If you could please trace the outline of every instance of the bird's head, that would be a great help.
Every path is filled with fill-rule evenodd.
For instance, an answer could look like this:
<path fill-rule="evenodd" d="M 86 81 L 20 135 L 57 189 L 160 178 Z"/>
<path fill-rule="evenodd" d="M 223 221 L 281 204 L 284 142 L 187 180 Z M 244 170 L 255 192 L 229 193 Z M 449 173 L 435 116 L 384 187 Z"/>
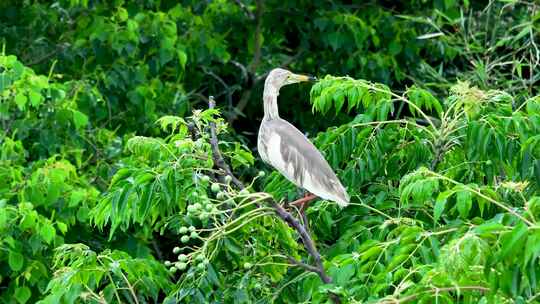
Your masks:
<path fill-rule="evenodd" d="M 295 74 L 285 69 L 279 68 L 274 68 L 268 75 L 265 82 L 265 86 L 271 86 L 279 90 L 282 87 L 286 85 L 300 82 L 309 81 L 313 81 L 317 79 L 312 76 L 305 75 Z"/>

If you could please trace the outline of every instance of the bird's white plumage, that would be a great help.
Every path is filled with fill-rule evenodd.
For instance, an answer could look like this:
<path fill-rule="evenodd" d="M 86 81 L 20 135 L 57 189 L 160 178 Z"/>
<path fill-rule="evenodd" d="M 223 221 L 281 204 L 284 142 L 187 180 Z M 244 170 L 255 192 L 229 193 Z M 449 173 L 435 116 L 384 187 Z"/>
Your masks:
<path fill-rule="evenodd" d="M 267 153 L 262 157 L 288 179 L 295 183 L 297 186 L 301 187 L 314 194 L 324 199 L 334 201 L 342 206 L 346 206 L 348 202 L 331 192 L 327 191 L 324 186 L 317 182 L 316 180 L 309 171 L 309 168 L 300 168 L 301 172 L 295 172 L 295 170 L 293 162 L 287 162 L 283 154 L 281 153 L 282 149 L 281 145 L 285 144 L 279 134 L 275 132 L 271 132 L 269 137 Z M 297 150 L 292 147 L 288 147 L 291 154 L 295 155 L 296 158 L 300 158 L 303 156 Z M 294 178 L 294 176 L 302 175 L 301 182 Z"/>
<path fill-rule="evenodd" d="M 272 132 L 269 138 L 270 138 L 266 157 L 268 158 L 268 162 L 284 175 L 288 178 L 291 179 L 293 175 L 293 171 L 289 165 L 288 167 L 280 150 L 281 148 L 281 137 L 276 133 Z"/>

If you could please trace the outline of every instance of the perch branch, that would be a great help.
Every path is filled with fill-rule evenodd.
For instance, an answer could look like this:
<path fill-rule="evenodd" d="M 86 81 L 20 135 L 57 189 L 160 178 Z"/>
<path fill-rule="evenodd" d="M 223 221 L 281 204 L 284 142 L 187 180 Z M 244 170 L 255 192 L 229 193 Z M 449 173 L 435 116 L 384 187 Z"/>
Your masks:
<path fill-rule="evenodd" d="M 210 142 L 212 150 L 212 155 L 215 165 L 225 171 L 226 174 L 230 176 L 233 183 L 239 188 L 243 189 L 245 188 L 241 181 L 236 178 L 232 172 L 229 166 L 225 161 L 219 149 L 215 123 L 210 121 L 210 134 L 211 132 Z M 209 109 L 215 109 L 215 101 L 212 95 L 209 98 Z"/>
<path fill-rule="evenodd" d="M 270 205 L 278 216 L 299 234 L 302 243 L 308 253 L 314 259 L 315 267 L 293 259 L 291 262 L 307 270 L 318 274 L 321 280 L 326 284 L 331 283 L 331 278 L 327 275 L 320 255 L 311 236 L 304 226 L 289 212 L 279 204 L 271 200 Z M 230 176 L 233 183 L 240 189 L 245 189 L 244 184 L 239 179 L 235 177 L 227 163 L 225 161 L 219 149 L 215 123 L 210 123 L 210 129 L 211 135 L 210 142 L 212 149 L 213 159 L 216 166 L 223 170 L 226 174 Z M 215 109 L 215 99 L 210 95 L 209 102 L 209 109 Z M 334 303 L 341 303 L 340 298 L 331 292 L 330 296 Z"/>
<path fill-rule="evenodd" d="M 319 273 L 319 269 L 318 268 L 311 265 L 305 263 L 294 258 L 289 256 L 288 258 L 287 256 L 288 261 L 292 264 L 300 267 L 310 272 Z"/>

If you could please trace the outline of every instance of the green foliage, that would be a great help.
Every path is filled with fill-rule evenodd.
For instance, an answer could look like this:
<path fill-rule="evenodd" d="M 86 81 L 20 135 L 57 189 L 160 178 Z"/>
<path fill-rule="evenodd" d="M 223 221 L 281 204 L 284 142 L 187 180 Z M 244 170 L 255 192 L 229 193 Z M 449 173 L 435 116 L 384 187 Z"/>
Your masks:
<path fill-rule="evenodd" d="M 538 94 L 540 7 L 533 1 L 372 1 L 350 4 L 331 1 L 106 1 L 6 1 L 0 5 L 0 303 L 327 303 L 337 295 L 343 303 L 535 303 L 539 301 L 540 251 L 540 101 Z M 323 199 L 309 204 L 305 216 L 331 283 L 324 284 L 318 275 L 293 263 L 315 264 L 297 232 L 276 216 L 268 201 L 280 202 L 302 221 L 297 209 L 284 203 L 299 198 L 298 188 L 258 160 L 254 140 L 262 111 L 261 98 L 265 72 L 277 66 L 321 76 L 307 95 L 308 85 L 282 88 L 279 104 L 281 116 L 304 130 L 323 154 L 351 194 L 351 205 L 343 210 Z M 219 147 L 226 163 L 247 188 L 239 190 L 233 177 L 216 163 L 210 127 L 214 125 Z M 207 109 L 207 95 L 215 95 L 218 108 Z"/>
<path fill-rule="evenodd" d="M 55 271 L 54 278 L 50 281 L 45 292 L 47 295 L 38 304 L 66 302 L 73 303 L 81 300 L 87 302 L 111 302 L 115 300 L 119 302 L 133 302 L 146 301 L 152 299 L 156 301 L 160 292 L 166 292 L 171 288 L 166 268 L 157 261 L 149 259 L 134 259 L 124 252 L 106 250 L 98 254 L 83 244 L 65 245 L 56 247 L 53 265 Z"/>

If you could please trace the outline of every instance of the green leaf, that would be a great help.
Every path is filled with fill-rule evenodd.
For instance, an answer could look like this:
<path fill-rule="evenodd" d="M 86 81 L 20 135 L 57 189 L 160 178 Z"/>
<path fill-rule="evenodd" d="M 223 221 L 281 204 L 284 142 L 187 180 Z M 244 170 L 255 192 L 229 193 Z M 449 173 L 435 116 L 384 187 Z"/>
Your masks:
<path fill-rule="evenodd" d="M 85 190 L 81 189 L 77 190 L 72 191 L 70 196 L 69 203 L 69 207 L 73 207 L 78 206 L 80 202 L 82 202 L 85 198 L 87 194 Z"/>
<path fill-rule="evenodd" d="M 540 230 L 536 230 L 532 232 L 532 233 L 527 239 L 527 241 L 525 247 L 525 256 L 524 260 L 525 264 L 532 262 L 534 263 L 534 259 L 536 259 L 539 255 L 540 257 Z"/>
<path fill-rule="evenodd" d="M 149 212 L 151 206 L 151 202 L 153 198 L 154 189 L 155 185 L 155 182 L 152 182 L 145 185 L 141 191 L 142 191 L 140 198 L 140 205 L 138 208 L 138 212 L 137 217 L 140 223 L 142 224 L 144 219 L 145 219 Z"/>
<path fill-rule="evenodd" d="M 14 100 L 20 111 L 24 110 L 25 106 L 27 102 L 27 98 L 25 94 L 21 92 L 16 95 Z"/>
<path fill-rule="evenodd" d="M 181 69 L 185 69 L 185 68 L 187 61 L 187 56 L 185 52 L 178 49 L 177 54 L 179 60 L 180 66 L 183 68 Z"/>
<path fill-rule="evenodd" d="M 335 279 L 335 283 L 339 285 L 345 285 L 352 278 L 356 271 L 355 266 L 355 265 L 351 263 L 340 267 L 339 267 L 337 272 L 333 276 Z"/>
<path fill-rule="evenodd" d="M 491 221 L 486 223 L 485 223 L 476 227 L 475 227 L 473 231 L 478 234 L 488 234 L 505 230 L 505 226 L 500 223 Z"/>
<path fill-rule="evenodd" d="M 87 125 L 88 123 L 88 116 L 81 112 L 77 110 L 72 110 L 73 117 L 73 121 L 77 130 Z"/>
<path fill-rule="evenodd" d="M 8 259 L 8 263 L 10 267 L 13 271 L 19 271 L 21 270 L 23 266 L 24 258 L 19 252 L 11 250 L 9 253 Z"/>
<path fill-rule="evenodd" d="M 28 301 L 31 296 L 31 291 L 28 287 L 24 286 L 20 287 L 17 287 L 15 292 L 14 294 L 15 298 L 20 304 L 24 304 Z"/>
<path fill-rule="evenodd" d="M 504 235 L 501 239 L 501 243 L 502 247 L 500 252 L 498 256 L 499 260 L 501 260 L 514 253 L 520 251 L 527 238 L 527 234 L 528 230 L 526 225 L 522 222 L 519 222 L 512 231 Z"/>
<path fill-rule="evenodd" d="M 435 202 L 434 208 L 433 213 L 434 211 L 434 217 L 435 221 L 438 221 L 445 209 L 446 204 L 449 196 L 454 193 L 453 191 L 449 190 L 439 193 Z"/>
<path fill-rule="evenodd" d="M 68 228 L 66 224 L 61 222 L 56 222 L 56 224 L 61 233 L 64 234 L 66 233 Z"/>
<path fill-rule="evenodd" d="M 459 213 L 462 218 L 467 218 L 472 207 L 472 193 L 466 190 L 462 190 L 458 192 L 457 191 L 456 198 L 457 208 Z"/>
<path fill-rule="evenodd" d="M 33 107 L 37 107 L 41 102 L 43 98 L 41 94 L 40 93 L 33 90 L 30 90 L 29 92 L 29 96 L 30 102 Z"/>
<path fill-rule="evenodd" d="M 41 237 L 45 240 L 46 243 L 51 244 L 51 243 L 54 239 L 56 235 L 56 231 L 52 225 L 51 223 L 46 222 L 41 228 L 39 233 Z"/>

